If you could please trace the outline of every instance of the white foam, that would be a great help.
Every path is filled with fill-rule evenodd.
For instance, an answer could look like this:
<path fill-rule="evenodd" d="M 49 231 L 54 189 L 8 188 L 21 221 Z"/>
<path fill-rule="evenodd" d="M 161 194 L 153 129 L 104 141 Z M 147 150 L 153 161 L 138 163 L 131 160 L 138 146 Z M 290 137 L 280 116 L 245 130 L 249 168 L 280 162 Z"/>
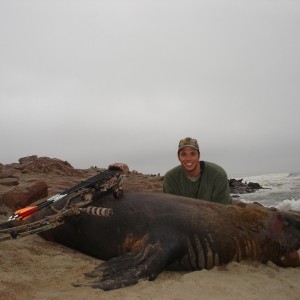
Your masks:
<path fill-rule="evenodd" d="M 300 211 L 300 199 L 296 200 L 292 198 L 293 199 L 286 199 L 284 200 L 275 207 L 279 209 L 282 210 L 291 210 Z"/>

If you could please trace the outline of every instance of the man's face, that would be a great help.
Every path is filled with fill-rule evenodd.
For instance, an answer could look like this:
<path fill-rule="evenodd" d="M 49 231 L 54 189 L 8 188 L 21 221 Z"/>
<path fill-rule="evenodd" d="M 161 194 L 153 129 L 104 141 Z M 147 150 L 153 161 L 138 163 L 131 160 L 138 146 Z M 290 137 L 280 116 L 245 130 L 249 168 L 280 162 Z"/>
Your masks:
<path fill-rule="evenodd" d="M 191 147 L 185 147 L 181 149 L 178 154 L 178 158 L 180 162 L 186 173 L 191 174 L 195 172 L 199 166 L 199 162 L 200 156 L 199 152 L 195 149 Z"/>

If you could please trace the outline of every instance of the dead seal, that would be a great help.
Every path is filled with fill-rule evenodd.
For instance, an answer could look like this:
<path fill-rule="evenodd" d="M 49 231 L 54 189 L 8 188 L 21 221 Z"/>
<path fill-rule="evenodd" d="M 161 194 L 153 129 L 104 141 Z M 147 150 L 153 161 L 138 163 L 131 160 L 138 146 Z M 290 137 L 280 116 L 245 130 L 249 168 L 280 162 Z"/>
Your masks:
<path fill-rule="evenodd" d="M 113 215 L 108 218 L 86 215 L 73 216 L 61 226 L 41 234 L 48 240 L 54 241 L 105 261 L 86 276 L 89 282 L 73 285 L 78 286 L 89 286 L 106 290 L 111 290 L 135 284 L 142 279 L 154 280 L 164 269 L 193 270 L 210 269 L 215 266 L 224 265 L 232 261 L 239 261 L 250 259 L 264 263 L 270 261 L 280 266 L 289 265 L 288 257 L 300 248 L 300 214 L 269 209 L 255 204 L 224 205 L 172 195 L 155 193 L 128 192 L 120 199 L 114 199 L 111 194 L 100 197 L 95 194 L 93 205 L 113 209 Z M 292 266 L 300 265 L 296 258 Z"/>

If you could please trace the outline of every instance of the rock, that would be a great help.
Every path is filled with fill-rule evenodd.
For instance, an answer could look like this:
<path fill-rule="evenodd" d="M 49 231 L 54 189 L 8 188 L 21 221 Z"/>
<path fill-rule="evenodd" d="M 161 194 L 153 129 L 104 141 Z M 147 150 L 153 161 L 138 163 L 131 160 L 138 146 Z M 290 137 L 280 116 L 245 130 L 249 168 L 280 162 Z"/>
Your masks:
<path fill-rule="evenodd" d="M 84 174 L 81 170 L 74 169 L 67 161 L 63 161 L 59 159 L 54 158 L 42 157 L 38 157 L 35 155 L 26 157 L 18 159 L 21 165 L 22 174 L 23 173 L 53 173 L 57 175 L 64 176 L 79 176 Z"/>
<path fill-rule="evenodd" d="M 25 157 L 19 159 L 19 163 L 22 164 L 27 164 L 25 163 L 36 161 L 34 160 L 38 159 L 38 156 L 37 155 L 34 155 Z"/>
<path fill-rule="evenodd" d="M 12 186 L 16 186 L 19 185 L 19 180 L 16 178 L 4 178 L 0 179 L 0 185 Z"/>
<path fill-rule="evenodd" d="M 18 176 L 14 174 L 14 170 L 12 170 L 8 168 L 2 167 L 4 168 L 0 169 L 0 179 L 7 178 L 14 178 L 18 179 Z"/>
<path fill-rule="evenodd" d="M 248 186 L 249 188 L 253 190 L 261 189 L 263 188 L 259 185 L 261 184 L 250 182 L 249 181 Z"/>
<path fill-rule="evenodd" d="M 159 175 L 145 175 L 136 171 L 132 171 L 127 174 L 124 178 L 123 183 L 123 187 L 125 192 L 130 190 L 133 191 L 141 191 L 158 192 L 162 192 L 163 182 L 163 177 Z"/>
<path fill-rule="evenodd" d="M 250 183 L 244 182 L 243 183 L 243 179 L 238 179 L 240 180 L 234 179 L 229 179 L 229 183 L 230 193 L 233 194 L 237 194 L 252 193 L 259 189 L 263 189 L 264 188 L 257 183 L 249 182 Z"/>
<path fill-rule="evenodd" d="M 10 208 L 15 209 L 19 209 L 27 206 L 36 201 L 44 198 L 48 196 L 48 185 L 43 181 L 37 179 L 34 181 L 30 180 L 28 181 L 22 182 L 19 186 L 11 188 L 10 190 L 6 192 L 1 195 L 1 202 Z"/>

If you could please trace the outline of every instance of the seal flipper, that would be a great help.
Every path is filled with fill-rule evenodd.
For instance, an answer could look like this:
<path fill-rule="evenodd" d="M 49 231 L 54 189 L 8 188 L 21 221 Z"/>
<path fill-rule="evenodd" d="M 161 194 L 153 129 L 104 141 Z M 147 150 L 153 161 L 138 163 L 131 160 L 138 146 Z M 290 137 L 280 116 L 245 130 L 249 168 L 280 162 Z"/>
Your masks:
<path fill-rule="evenodd" d="M 138 252 L 131 252 L 121 256 L 109 260 L 96 267 L 92 272 L 85 274 L 86 276 L 95 279 L 89 284 L 72 284 L 77 287 L 84 286 L 88 286 L 105 290 L 110 290 L 136 284 L 141 279 L 154 280 L 161 272 L 165 267 L 167 263 L 166 256 L 159 241 L 154 244 L 146 244 Z"/>

